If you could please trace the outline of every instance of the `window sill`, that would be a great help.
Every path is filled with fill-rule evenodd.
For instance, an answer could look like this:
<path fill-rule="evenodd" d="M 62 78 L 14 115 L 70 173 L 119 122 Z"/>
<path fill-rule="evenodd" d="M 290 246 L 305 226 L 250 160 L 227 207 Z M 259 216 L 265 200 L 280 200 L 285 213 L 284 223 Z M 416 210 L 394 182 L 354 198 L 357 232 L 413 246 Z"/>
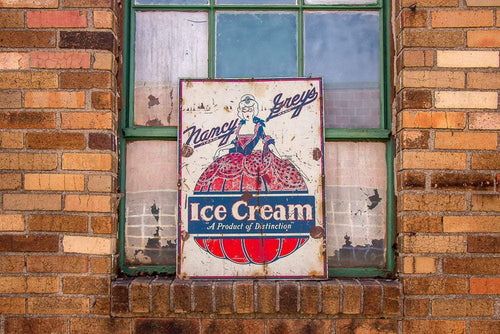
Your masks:
<path fill-rule="evenodd" d="M 221 317 L 232 317 L 236 316 L 244 318 L 280 317 L 309 318 L 313 316 L 317 318 L 345 318 L 362 316 L 366 318 L 399 318 L 402 314 L 402 285 L 398 280 L 378 279 L 332 279 L 325 281 L 245 280 L 223 281 L 180 280 L 167 278 L 139 278 L 118 279 L 112 282 L 111 311 L 113 317 L 206 317 L 215 314 Z"/>

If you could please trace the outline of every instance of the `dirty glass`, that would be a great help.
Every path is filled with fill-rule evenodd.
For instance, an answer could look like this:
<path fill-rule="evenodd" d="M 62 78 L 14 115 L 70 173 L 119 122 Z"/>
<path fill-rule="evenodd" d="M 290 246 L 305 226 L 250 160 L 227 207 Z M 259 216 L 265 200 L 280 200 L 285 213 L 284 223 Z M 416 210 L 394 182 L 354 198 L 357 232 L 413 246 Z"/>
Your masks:
<path fill-rule="evenodd" d="M 183 77 L 206 77 L 208 73 L 208 14 L 204 12 L 154 12 L 136 12 L 135 57 L 134 124 L 150 126 L 175 126 L 178 122 L 178 78 Z"/>
<path fill-rule="evenodd" d="M 309 4 L 313 5 L 316 4 L 330 4 L 328 5 L 335 4 L 354 4 L 352 5 L 359 4 L 376 4 L 378 0 L 304 0 L 304 4 L 308 5 Z"/>
<path fill-rule="evenodd" d="M 379 14 L 372 12 L 345 12 L 305 12 L 304 17 L 304 48 L 305 76 L 322 76 L 324 85 L 325 107 L 325 119 L 326 127 L 333 128 L 378 128 L 380 124 L 380 69 Z"/>
<path fill-rule="evenodd" d="M 176 239 L 177 167 L 176 161 L 177 149 L 175 141 L 128 141 L 126 148 L 126 157 L 127 161 L 126 172 L 127 177 L 126 182 L 125 216 L 126 220 L 125 231 L 125 260 L 128 265 L 137 265 L 141 264 L 162 265 L 176 264 Z"/>
<path fill-rule="evenodd" d="M 264 4 L 296 4 L 296 0 L 216 0 L 217 5 L 218 4 L 233 4 L 238 5 L 251 4 L 255 5 Z"/>
<path fill-rule="evenodd" d="M 171 4 L 187 5 L 208 4 L 210 0 L 135 0 L 135 4 L 140 5 L 173 5 Z"/>
<path fill-rule="evenodd" d="M 387 189 L 386 144 L 378 142 L 327 142 L 325 150 L 325 177 L 327 237 L 327 251 L 329 267 L 385 267 L 385 250 Z"/>
<path fill-rule="evenodd" d="M 297 15 L 293 13 L 276 12 L 270 13 L 251 13 L 247 12 L 241 13 L 231 12 L 227 13 L 218 13 L 216 19 L 216 76 L 229 78 L 244 77 L 290 77 L 298 75 L 297 68 Z"/>

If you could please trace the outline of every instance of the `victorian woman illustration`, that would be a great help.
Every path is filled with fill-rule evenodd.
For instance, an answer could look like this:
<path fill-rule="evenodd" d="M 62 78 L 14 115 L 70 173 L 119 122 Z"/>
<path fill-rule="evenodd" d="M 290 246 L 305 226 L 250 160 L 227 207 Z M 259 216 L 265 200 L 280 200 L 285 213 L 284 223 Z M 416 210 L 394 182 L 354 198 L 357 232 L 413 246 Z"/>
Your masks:
<path fill-rule="evenodd" d="M 214 162 L 202 173 L 195 187 L 195 192 L 241 192 L 250 191 L 273 192 L 306 192 L 307 188 L 303 178 L 296 167 L 288 159 L 283 159 L 276 148 L 274 139 L 265 134 L 265 122 L 257 116 L 259 110 L 257 102 L 253 95 L 247 94 L 241 98 L 237 109 L 240 121 L 235 131 L 235 137 L 232 142 L 217 149 L 214 156 Z"/>

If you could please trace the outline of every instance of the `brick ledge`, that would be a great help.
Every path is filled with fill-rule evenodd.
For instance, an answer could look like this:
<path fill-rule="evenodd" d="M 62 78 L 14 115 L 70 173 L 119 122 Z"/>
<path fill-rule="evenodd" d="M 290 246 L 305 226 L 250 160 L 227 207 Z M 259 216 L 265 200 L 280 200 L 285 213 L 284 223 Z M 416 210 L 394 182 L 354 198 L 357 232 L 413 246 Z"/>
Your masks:
<path fill-rule="evenodd" d="M 159 277 L 141 278 L 120 278 L 113 281 L 111 287 L 111 312 L 113 317 L 201 317 L 216 314 L 220 316 L 253 318 L 257 317 L 288 316 L 307 318 L 313 316 L 317 318 L 326 317 L 351 318 L 360 316 L 378 318 L 397 318 L 402 316 L 402 283 L 396 280 L 378 279 L 332 279 L 325 281 L 245 280 L 223 281 L 181 280 Z"/>

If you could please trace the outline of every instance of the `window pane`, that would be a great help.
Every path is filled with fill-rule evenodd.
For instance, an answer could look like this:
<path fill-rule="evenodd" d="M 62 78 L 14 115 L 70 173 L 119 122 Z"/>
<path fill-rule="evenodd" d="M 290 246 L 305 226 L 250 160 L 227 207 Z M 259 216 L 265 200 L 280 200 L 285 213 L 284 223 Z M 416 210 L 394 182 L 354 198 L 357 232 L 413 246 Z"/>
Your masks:
<path fill-rule="evenodd" d="M 216 77 L 286 77 L 297 76 L 297 15 L 293 13 L 219 13 L 217 17 L 216 48 Z"/>
<path fill-rule="evenodd" d="M 207 0 L 135 0 L 135 4 L 148 5 L 155 5 L 176 4 L 189 4 L 193 5 L 198 4 L 207 4 L 210 2 Z"/>
<path fill-rule="evenodd" d="M 327 254 L 329 267 L 365 267 L 369 266 L 384 267 L 385 259 L 387 171 L 385 156 L 386 143 L 348 142 L 327 142 L 325 151 L 326 187 Z"/>
<path fill-rule="evenodd" d="M 136 141 L 127 143 L 126 162 L 126 205 L 125 212 L 126 222 L 125 233 L 126 237 L 125 244 L 125 256 L 127 265 L 161 265 L 176 264 L 176 234 L 177 226 L 176 222 L 177 202 L 177 167 L 176 160 L 177 150 L 175 141 Z"/>
<path fill-rule="evenodd" d="M 305 25 L 305 76 L 323 76 L 325 103 L 325 119 L 326 127 L 339 128 L 378 128 L 380 124 L 380 55 L 379 32 L 379 18 L 378 13 L 368 12 L 336 12 L 326 13 L 309 12 L 304 15 Z"/>
<path fill-rule="evenodd" d="M 234 4 L 238 5 L 253 4 L 296 4 L 296 0 L 216 0 L 217 5 L 218 4 Z"/>
<path fill-rule="evenodd" d="M 168 126 L 178 125 L 178 77 L 207 77 L 208 73 L 208 14 L 204 12 L 136 12 L 135 72 L 134 121 L 135 125 Z"/>
<path fill-rule="evenodd" d="M 376 4 L 378 0 L 305 0 L 304 4 Z"/>

